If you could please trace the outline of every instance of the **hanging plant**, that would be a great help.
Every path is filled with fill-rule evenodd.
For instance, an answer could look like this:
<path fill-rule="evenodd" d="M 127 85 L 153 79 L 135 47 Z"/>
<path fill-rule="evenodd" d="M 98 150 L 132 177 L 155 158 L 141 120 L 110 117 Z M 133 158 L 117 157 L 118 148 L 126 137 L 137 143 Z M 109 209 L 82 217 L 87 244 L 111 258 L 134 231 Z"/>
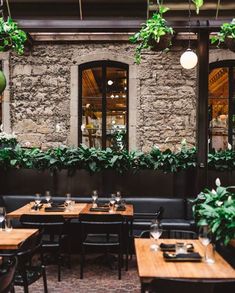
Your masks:
<path fill-rule="evenodd" d="M 196 13 L 199 14 L 199 11 L 202 6 L 203 6 L 204 2 L 203 0 L 192 0 L 192 1 L 194 4 L 196 8 Z"/>
<path fill-rule="evenodd" d="M 24 45 L 27 39 L 27 36 L 25 32 L 18 27 L 17 23 L 13 21 L 9 16 L 6 22 L 3 18 L 2 16 L 0 19 L 0 52 L 8 51 L 8 50 L 12 49 L 20 55 L 24 53 Z"/>
<path fill-rule="evenodd" d="M 230 50 L 234 52 L 235 52 L 235 18 L 229 23 L 224 23 L 221 27 L 220 31 L 216 34 L 218 35 L 212 37 L 211 39 L 211 43 L 213 44 L 217 43 L 217 47 L 218 46 L 222 43 L 225 43 Z"/>
<path fill-rule="evenodd" d="M 130 42 L 135 44 L 138 43 L 135 53 L 135 61 L 138 65 L 141 61 L 141 54 L 143 49 L 150 49 L 158 51 L 162 51 L 168 48 L 171 44 L 172 37 L 174 32 L 172 28 L 167 26 L 167 21 L 163 18 L 163 14 L 167 12 L 169 8 L 159 5 L 159 9 L 158 12 L 154 13 L 153 16 L 144 23 L 140 31 L 133 36 L 129 38 Z"/>

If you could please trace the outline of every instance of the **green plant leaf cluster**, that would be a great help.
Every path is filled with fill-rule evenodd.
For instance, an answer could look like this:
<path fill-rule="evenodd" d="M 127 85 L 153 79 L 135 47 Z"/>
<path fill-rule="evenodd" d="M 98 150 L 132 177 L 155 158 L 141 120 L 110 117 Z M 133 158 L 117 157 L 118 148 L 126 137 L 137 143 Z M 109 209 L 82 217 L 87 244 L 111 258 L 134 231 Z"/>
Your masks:
<path fill-rule="evenodd" d="M 235 39 L 235 18 L 229 23 L 225 23 L 222 25 L 220 30 L 217 35 L 212 37 L 211 40 L 211 42 L 212 44 L 217 43 L 218 47 L 222 42 L 223 44 L 226 38 L 230 38 Z"/>
<path fill-rule="evenodd" d="M 203 0 L 192 0 L 192 1 L 194 4 L 196 8 L 196 13 L 199 14 L 199 11 L 202 6 L 203 6 L 204 2 Z"/>
<path fill-rule="evenodd" d="M 227 149 L 227 150 L 216 151 L 212 151 L 212 152 L 208 154 L 208 168 L 220 171 L 231 171 L 235 170 L 235 151 Z"/>
<path fill-rule="evenodd" d="M 105 150 L 94 148 L 89 148 L 83 145 L 77 148 L 71 148 L 63 146 L 45 151 L 35 148 L 32 149 L 22 148 L 18 144 L 14 149 L 9 147 L 0 149 L 0 168 L 32 168 L 40 170 L 49 170 L 54 171 L 56 170 L 67 169 L 72 172 L 78 169 L 83 169 L 93 173 L 109 169 L 114 170 L 121 174 L 129 170 L 136 171 L 145 169 L 156 170 L 161 170 L 164 172 L 174 172 L 186 169 L 196 165 L 196 149 L 186 149 L 176 153 L 168 150 L 162 152 L 155 147 L 151 152 L 146 154 L 139 151 L 133 151 L 129 152 L 125 150 L 121 151 L 116 151 L 109 148 Z"/>
<path fill-rule="evenodd" d="M 12 48 L 13 50 L 19 54 L 23 54 L 24 52 L 24 43 L 25 43 L 27 39 L 27 35 L 26 34 L 23 30 L 19 29 L 18 25 L 9 17 L 8 18 L 5 22 L 2 16 L 0 19 L 0 52 L 6 51 Z"/>
<path fill-rule="evenodd" d="M 198 225 L 209 225 L 216 241 L 223 241 L 226 246 L 231 239 L 235 239 L 235 193 L 231 191 L 231 187 L 226 187 L 218 186 L 216 190 L 211 191 L 207 189 L 200 193 L 197 198 L 193 202 L 194 204 L 193 209 L 195 218 Z"/>
<path fill-rule="evenodd" d="M 167 12 L 169 8 L 163 6 L 159 6 L 159 8 L 158 12 L 154 13 L 152 17 L 145 22 L 139 32 L 138 32 L 133 36 L 129 38 L 130 42 L 135 44 L 138 43 L 135 53 L 135 60 L 138 65 L 141 61 L 141 53 L 143 49 L 153 48 L 152 47 L 153 42 L 155 42 L 159 43 L 161 37 L 167 34 L 169 34 L 173 35 L 174 32 L 172 28 L 167 26 L 167 21 L 163 18 L 163 14 Z"/>

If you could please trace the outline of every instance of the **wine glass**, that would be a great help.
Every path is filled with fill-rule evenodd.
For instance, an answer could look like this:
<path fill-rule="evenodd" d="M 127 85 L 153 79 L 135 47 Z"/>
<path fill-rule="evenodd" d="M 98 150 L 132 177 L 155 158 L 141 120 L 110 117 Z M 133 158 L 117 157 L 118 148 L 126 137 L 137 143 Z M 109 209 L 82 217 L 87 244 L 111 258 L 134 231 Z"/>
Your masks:
<path fill-rule="evenodd" d="M 118 191 L 117 190 L 115 199 L 117 203 L 118 204 L 119 204 L 121 200 L 121 193 L 122 192 Z"/>
<path fill-rule="evenodd" d="M 39 206 L 41 202 L 41 195 L 38 193 L 36 193 L 35 196 L 35 202 L 36 206 Z"/>
<path fill-rule="evenodd" d="M 1 229 L 3 229 L 3 223 L 5 219 L 6 214 L 5 207 L 0 207 L 0 217 Z"/>
<path fill-rule="evenodd" d="M 207 257 L 207 253 L 208 245 L 210 244 L 212 235 L 211 236 L 211 231 L 208 225 L 204 225 L 199 227 L 199 239 L 203 246 L 205 246 L 204 255 L 204 261 L 208 263 L 212 263 L 215 261 Z"/>
<path fill-rule="evenodd" d="M 98 198 L 98 194 L 97 190 L 93 190 L 92 192 L 92 196 L 93 206 L 94 208 L 96 206 L 96 202 Z"/>
<path fill-rule="evenodd" d="M 71 198 L 71 194 L 69 193 L 67 193 L 66 196 L 65 204 L 68 210 L 70 209 L 71 202 L 72 202 Z"/>
<path fill-rule="evenodd" d="M 110 212 L 114 212 L 114 207 L 116 200 L 116 194 L 111 194 L 110 203 Z"/>
<path fill-rule="evenodd" d="M 159 221 L 155 220 L 154 220 L 151 225 L 150 228 L 150 238 L 154 239 L 154 242 L 156 243 L 151 244 L 150 249 L 153 251 L 158 251 L 159 247 L 158 243 L 157 243 L 163 231 L 160 225 Z"/>
<path fill-rule="evenodd" d="M 45 194 L 45 198 L 47 202 L 47 205 L 50 206 L 51 196 L 50 191 L 46 191 Z"/>

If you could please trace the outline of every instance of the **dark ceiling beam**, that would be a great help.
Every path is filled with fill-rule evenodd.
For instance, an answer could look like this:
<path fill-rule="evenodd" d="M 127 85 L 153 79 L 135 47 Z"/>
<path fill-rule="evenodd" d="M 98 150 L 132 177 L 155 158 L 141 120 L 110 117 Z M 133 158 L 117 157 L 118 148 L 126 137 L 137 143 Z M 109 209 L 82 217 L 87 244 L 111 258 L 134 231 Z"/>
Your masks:
<path fill-rule="evenodd" d="M 16 19 L 20 27 L 24 29 L 29 32 L 91 32 L 112 32 L 133 32 L 137 31 L 145 20 L 97 20 L 63 20 L 27 19 Z M 231 21 L 229 20 L 214 20 L 208 21 L 203 20 L 199 21 L 191 21 L 191 31 L 196 32 L 201 28 L 206 28 L 210 32 L 215 32 L 219 30 L 221 25 L 224 21 Z M 168 24 L 174 28 L 176 32 L 183 32 L 188 31 L 188 21 L 168 21 Z"/>

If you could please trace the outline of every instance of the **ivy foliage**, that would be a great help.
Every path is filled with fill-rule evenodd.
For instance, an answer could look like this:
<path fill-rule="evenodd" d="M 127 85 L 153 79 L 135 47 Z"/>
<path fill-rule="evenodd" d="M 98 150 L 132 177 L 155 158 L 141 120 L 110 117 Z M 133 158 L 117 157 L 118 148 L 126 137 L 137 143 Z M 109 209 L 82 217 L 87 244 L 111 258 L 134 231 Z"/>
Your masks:
<path fill-rule="evenodd" d="M 3 18 L 2 16 L 0 19 L 0 52 L 7 51 L 10 49 L 12 49 L 20 55 L 24 53 L 24 44 L 27 40 L 27 36 L 25 32 L 18 27 L 17 23 L 13 21 L 9 16 L 6 22 Z"/>
<path fill-rule="evenodd" d="M 211 42 L 212 44 L 217 43 L 218 47 L 222 42 L 223 44 L 226 38 L 230 38 L 235 39 L 235 18 L 229 23 L 224 23 L 221 27 L 220 31 L 216 35 L 211 38 Z"/>

